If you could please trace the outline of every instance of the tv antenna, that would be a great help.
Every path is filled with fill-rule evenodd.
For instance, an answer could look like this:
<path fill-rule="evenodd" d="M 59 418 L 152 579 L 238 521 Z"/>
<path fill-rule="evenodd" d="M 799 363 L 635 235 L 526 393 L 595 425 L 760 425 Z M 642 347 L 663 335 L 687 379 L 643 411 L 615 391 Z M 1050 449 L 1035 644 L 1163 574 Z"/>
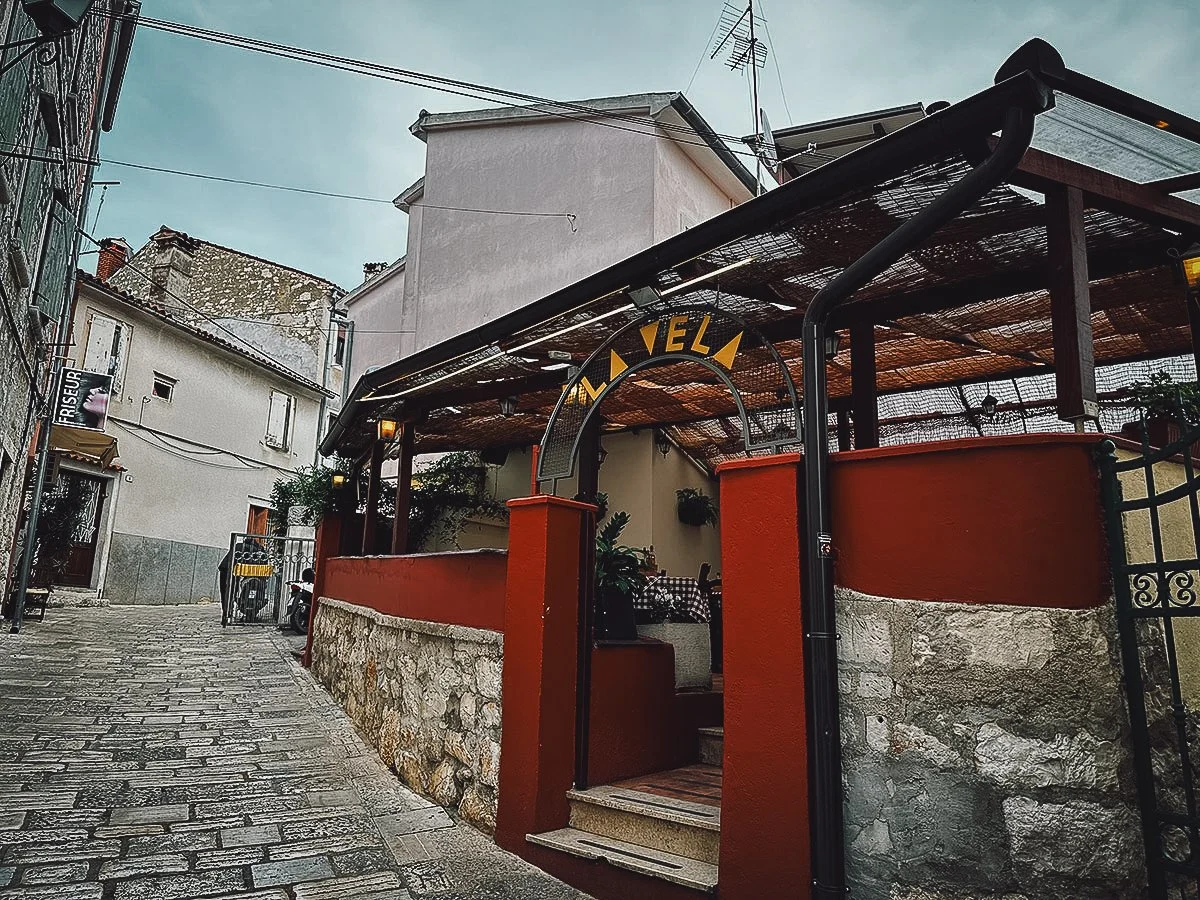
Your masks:
<path fill-rule="evenodd" d="M 758 72 L 767 64 L 768 46 L 758 38 L 758 31 L 765 26 L 765 19 L 755 11 L 754 0 L 745 0 L 745 6 L 733 0 L 727 0 L 721 13 L 710 59 L 714 59 L 728 48 L 728 54 L 725 63 L 728 68 L 739 73 L 749 72 L 752 116 L 756 136 L 756 193 L 762 194 L 761 178 L 762 156 L 764 149 L 764 128 L 760 128 L 761 114 L 759 105 Z"/>

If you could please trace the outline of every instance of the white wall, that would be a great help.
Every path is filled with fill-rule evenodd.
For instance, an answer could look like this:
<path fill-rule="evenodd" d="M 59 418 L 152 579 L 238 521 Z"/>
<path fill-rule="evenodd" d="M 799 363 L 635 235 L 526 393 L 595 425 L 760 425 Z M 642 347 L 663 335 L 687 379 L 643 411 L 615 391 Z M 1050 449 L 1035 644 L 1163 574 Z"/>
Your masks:
<path fill-rule="evenodd" d="M 655 141 L 654 224 L 654 242 L 661 242 L 686 229 L 730 209 L 733 204 L 731 197 L 711 180 L 679 145 L 669 140 Z"/>
<path fill-rule="evenodd" d="M 346 305 L 347 313 L 354 325 L 347 385 L 352 388 L 369 367 L 387 365 L 401 357 L 401 335 L 396 333 L 401 327 L 405 278 L 405 267 L 379 275 L 369 283 L 370 288 L 350 298 Z"/>

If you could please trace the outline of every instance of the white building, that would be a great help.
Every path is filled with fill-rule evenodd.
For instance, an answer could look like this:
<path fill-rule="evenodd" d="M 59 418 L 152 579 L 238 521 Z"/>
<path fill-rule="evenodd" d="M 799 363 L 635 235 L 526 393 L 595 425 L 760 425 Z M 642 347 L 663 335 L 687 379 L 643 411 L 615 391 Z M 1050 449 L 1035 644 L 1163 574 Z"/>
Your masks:
<path fill-rule="evenodd" d="M 349 383 L 353 385 L 370 368 L 385 365 L 532 302 L 752 198 L 755 177 L 679 92 L 602 98 L 564 106 L 525 106 L 440 114 L 422 112 L 410 131 L 426 144 L 425 174 L 397 197 L 395 205 L 410 216 L 406 257 L 370 277 L 344 299 L 353 327 Z M 610 493 L 610 509 L 630 511 L 631 521 L 623 539 L 633 545 L 654 546 L 659 564 L 678 574 L 694 574 L 702 561 L 719 568 L 719 536 L 716 530 L 682 527 L 675 516 L 675 489 L 695 486 L 715 497 L 716 483 L 675 449 L 669 459 L 656 452 L 652 432 L 646 430 L 604 438 L 610 457 L 601 472 L 601 489 Z M 515 448 L 492 486 L 501 498 L 529 493 L 529 448 Z M 461 546 L 504 546 L 504 529 L 477 522 L 460 536 Z"/>
<path fill-rule="evenodd" d="M 237 293 L 236 258 L 254 259 L 165 230 L 124 267 L 121 246 L 110 243 L 102 253 L 100 272 L 110 280 L 79 273 L 69 366 L 113 375 L 106 432 L 120 441 L 119 470 L 91 465 L 76 456 L 60 463 L 67 477 L 92 479 L 98 499 L 88 534 L 81 533 L 70 583 L 121 603 L 186 603 L 217 596 L 217 564 L 228 549 L 231 532 L 266 530 L 270 492 L 276 479 L 314 461 L 316 444 L 330 407 L 339 399 L 341 384 L 332 391 L 312 376 L 324 369 L 323 382 L 340 376 L 340 366 L 326 365 L 325 352 L 304 354 L 303 326 L 285 327 L 263 348 L 252 347 L 197 314 L 182 298 L 203 309 L 201 297 L 214 306 L 218 283 Z M 238 305 L 224 305 L 225 320 L 254 305 L 264 330 L 276 319 L 256 288 L 267 284 L 272 296 L 295 301 L 283 321 L 301 323 L 311 307 L 325 307 L 325 329 L 336 286 L 299 272 L 288 281 L 283 268 L 257 259 L 249 268 L 259 279 L 242 279 Z M 121 288 L 143 271 L 153 280 L 142 297 Z M 321 340 L 329 345 L 329 363 L 336 362 L 336 342 Z M 302 280 L 310 286 L 302 292 L 290 289 Z M 308 370 L 299 373 L 280 359 Z"/>

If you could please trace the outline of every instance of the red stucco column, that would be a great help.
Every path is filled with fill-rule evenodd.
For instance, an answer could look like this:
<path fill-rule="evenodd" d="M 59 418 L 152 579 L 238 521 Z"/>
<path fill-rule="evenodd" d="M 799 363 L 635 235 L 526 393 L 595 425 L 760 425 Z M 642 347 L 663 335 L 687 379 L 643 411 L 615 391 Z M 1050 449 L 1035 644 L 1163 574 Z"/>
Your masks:
<path fill-rule="evenodd" d="M 340 555 L 342 535 L 344 521 L 342 515 L 335 513 L 328 513 L 320 520 L 315 536 L 313 566 L 315 573 L 313 595 L 306 646 L 301 663 L 306 667 L 311 665 L 313 626 L 319 601 L 324 592 L 327 567 L 324 563 L 327 559 Z"/>
<path fill-rule="evenodd" d="M 730 462 L 718 467 L 720 481 L 724 642 L 724 774 L 720 852 L 720 895 L 723 900 L 759 900 L 766 897 L 810 897 L 810 869 L 803 640 L 801 618 L 800 455 L 786 454 Z"/>
<path fill-rule="evenodd" d="M 566 827 L 568 816 L 566 793 L 573 783 L 580 544 L 582 518 L 592 513 L 594 506 L 549 496 L 537 496 L 510 501 L 509 541 L 504 632 L 503 697 L 503 724 L 496 841 L 507 850 L 520 851 L 526 847 L 525 835 Z"/>

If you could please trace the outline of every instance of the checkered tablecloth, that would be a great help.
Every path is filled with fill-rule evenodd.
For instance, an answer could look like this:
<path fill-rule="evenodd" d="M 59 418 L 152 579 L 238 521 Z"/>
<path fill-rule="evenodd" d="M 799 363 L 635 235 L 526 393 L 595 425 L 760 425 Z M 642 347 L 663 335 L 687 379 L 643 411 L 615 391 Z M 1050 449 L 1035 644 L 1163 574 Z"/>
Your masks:
<path fill-rule="evenodd" d="M 640 610 L 661 612 L 666 611 L 676 620 L 707 622 L 709 618 L 709 607 L 701 593 L 697 579 L 689 577 L 671 576 L 656 576 L 648 579 L 644 588 L 634 599 L 634 608 Z"/>

